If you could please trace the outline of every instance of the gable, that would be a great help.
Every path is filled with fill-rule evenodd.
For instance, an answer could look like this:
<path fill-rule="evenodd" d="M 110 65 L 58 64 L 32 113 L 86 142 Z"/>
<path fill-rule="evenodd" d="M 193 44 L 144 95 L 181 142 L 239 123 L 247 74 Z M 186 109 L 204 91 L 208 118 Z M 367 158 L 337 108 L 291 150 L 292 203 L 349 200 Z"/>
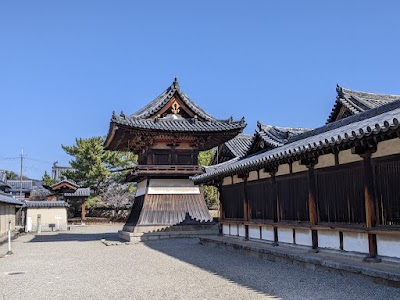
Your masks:
<path fill-rule="evenodd" d="M 196 113 L 186 105 L 186 104 L 181 98 L 177 92 L 175 92 L 166 104 L 159 110 L 153 113 L 149 118 L 151 119 L 160 118 L 164 118 L 168 116 L 169 115 L 173 115 L 180 116 L 183 118 L 194 118 L 196 115 Z M 198 120 L 204 121 L 203 119 L 198 116 L 196 117 L 200 119 Z"/>

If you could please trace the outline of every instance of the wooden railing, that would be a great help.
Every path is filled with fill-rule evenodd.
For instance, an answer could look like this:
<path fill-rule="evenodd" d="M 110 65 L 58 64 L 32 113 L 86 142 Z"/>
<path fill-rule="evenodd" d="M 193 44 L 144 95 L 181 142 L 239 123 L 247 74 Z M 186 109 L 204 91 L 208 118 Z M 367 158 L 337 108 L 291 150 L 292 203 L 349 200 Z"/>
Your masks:
<path fill-rule="evenodd" d="M 139 165 L 137 168 L 136 173 L 168 173 L 178 173 L 191 174 L 195 174 L 202 173 L 202 171 L 200 167 L 196 165 Z"/>

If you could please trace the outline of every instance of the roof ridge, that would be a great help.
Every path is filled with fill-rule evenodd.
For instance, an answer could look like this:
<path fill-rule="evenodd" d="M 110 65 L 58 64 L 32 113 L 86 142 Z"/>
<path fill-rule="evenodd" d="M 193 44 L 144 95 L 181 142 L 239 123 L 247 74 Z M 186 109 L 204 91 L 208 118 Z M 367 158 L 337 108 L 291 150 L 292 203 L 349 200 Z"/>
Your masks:
<path fill-rule="evenodd" d="M 346 92 L 350 93 L 357 93 L 369 95 L 373 96 L 377 95 L 378 96 L 383 96 L 396 97 L 400 97 L 400 94 L 394 94 L 376 93 L 368 92 L 364 91 L 356 90 L 349 89 L 339 85 L 338 83 L 337 86 L 337 90 L 339 94 L 338 88 L 340 90 L 346 94 Z"/>

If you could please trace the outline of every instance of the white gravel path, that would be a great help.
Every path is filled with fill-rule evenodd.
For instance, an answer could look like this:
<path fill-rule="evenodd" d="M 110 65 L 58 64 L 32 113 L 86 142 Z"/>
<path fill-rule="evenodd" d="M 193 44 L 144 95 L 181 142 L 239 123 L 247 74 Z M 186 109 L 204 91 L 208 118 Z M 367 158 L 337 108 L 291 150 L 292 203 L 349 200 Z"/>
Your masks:
<path fill-rule="evenodd" d="M 283 263 L 271 262 L 220 249 L 207 247 L 199 244 L 197 239 L 181 239 L 154 241 L 128 245 L 106 246 L 99 241 L 103 237 L 109 240 L 115 239 L 117 230 L 122 226 L 98 226 L 76 227 L 69 232 L 43 234 L 37 237 L 30 235 L 19 237 L 13 244 L 13 255 L 0 258 L 0 299 L 145 299 L 378 299 L 400 299 L 400 289 L 383 286 L 356 275 L 341 275 L 335 272 L 305 269 L 301 267 Z M 0 249 L 0 255 L 8 251 L 5 244 Z M 23 274 L 9 275 L 14 272 Z"/>

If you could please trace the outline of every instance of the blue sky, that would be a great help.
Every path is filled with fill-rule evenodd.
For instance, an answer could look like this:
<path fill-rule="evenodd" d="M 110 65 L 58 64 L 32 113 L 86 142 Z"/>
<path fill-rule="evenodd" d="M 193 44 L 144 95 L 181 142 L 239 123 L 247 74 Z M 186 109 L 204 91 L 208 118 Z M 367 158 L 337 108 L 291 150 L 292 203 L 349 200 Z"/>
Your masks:
<path fill-rule="evenodd" d="M 398 21 L 399 3 L 394 1 L 162 1 L 0 1 L 0 93 L 2 140 L 0 150 L 0 169 L 9 169 L 20 172 L 18 156 L 23 148 L 26 156 L 24 174 L 34 178 L 41 178 L 45 170 L 50 171 L 52 162 L 57 161 L 64 166 L 70 159 L 61 148 L 61 144 L 72 145 L 77 137 L 85 138 L 107 134 L 112 110 L 131 114 L 149 102 L 169 86 L 176 75 L 184 92 L 208 112 L 218 118 L 227 118 L 232 115 L 236 120 L 245 115 L 247 124 L 246 133 L 253 133 L 258 119 L 264 123 L 284 126 L 315 127 L 323 125 L 335 101 L 337 82 L 346 88 L 381 93 L 400 94 L 399 58 L 400 28 Z"/>

